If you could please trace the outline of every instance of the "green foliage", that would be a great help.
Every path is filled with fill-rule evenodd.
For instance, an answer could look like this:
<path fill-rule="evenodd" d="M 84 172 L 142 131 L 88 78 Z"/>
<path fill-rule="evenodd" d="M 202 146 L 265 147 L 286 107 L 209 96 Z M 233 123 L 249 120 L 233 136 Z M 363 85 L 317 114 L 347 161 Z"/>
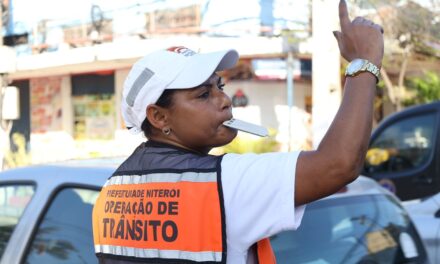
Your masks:
<path fill-rule="evenodd" d="M 409 80 L 407 84 L 408 90 L 413 92 L 413 95 L 408 99 L 403 102 L 405 106 L 408 106 L 418 104 L 422 104 L 432 102 L 440 99 L 440 75 L 433 72 L 428 72 L 422 77 L 416 77 Z"/>
<path fill-rule="evenodd" d="M 230 143 L 222 148 L 223 152 L 228 153 L 236 153 L 240 154 L 247 153 L 259 153 L 274 152 L 278 150 L 280 146 L 279 142 L 275 140 L 276 134 L 276 130 L 269 130 L 269 136 L 262 138 L 257 138 L 253 136 L 243 135 L 236 138 Z"/>
<path fill-rule="evenodd" d="M 438 1 L 425 1 L 426 5 L 431 5 L 431 7 L 426 7 L 420 4 L 419 1 L 412 0 L 408 1 L 394 0 L 350 0 L 355 6 L 365 10 L 371 10 L 376 9 L 376 14 L 370 13 L 367 17 L 376 21 L 384 27 L 385 31 L 385 38 L 390 39 L 397 40 L 400 48 L 411 47 L 411 53 L 421 54 L 430 57 L 439 57 L 440 53 L 438 46 L 440 42 L 440 21 L 438 18 L 439 13 L 436 10 L 435 6 L 438 6 Z M 399 54 L 395 48 L 389 45 L 386 57 L 394 57 L 395 54 Z M 388 65 L 386 62 L 382 65 Z M 358 15 L 364 15 L 360 13 Z"/>
<path fill-rule="evenodd" d="M 25 138 L 22 134 L 18 133 L 14 133 L 12 136 L 12 143 L 16 146 L 16 150 L 17 151 L 13 152 L 10 150 L 7 151 L 4 158 L 4 166 L 7 168 L 12 168 L 26 165 L 30 164 L 31 158 L 30 160 L 30 155 L 27 153 L 26 148 L 26 142 Z"/>

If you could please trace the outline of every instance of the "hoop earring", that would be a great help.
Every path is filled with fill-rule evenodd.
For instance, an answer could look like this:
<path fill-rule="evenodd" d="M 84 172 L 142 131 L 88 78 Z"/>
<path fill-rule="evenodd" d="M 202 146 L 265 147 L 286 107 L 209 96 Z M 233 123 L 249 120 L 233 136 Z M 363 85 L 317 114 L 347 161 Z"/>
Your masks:
<path fill-rule="evenodd" d="M 169 128 L 163 128 L 162 131 L 165 135 L 169 136 L 171 132 L 171 129 Z"/>

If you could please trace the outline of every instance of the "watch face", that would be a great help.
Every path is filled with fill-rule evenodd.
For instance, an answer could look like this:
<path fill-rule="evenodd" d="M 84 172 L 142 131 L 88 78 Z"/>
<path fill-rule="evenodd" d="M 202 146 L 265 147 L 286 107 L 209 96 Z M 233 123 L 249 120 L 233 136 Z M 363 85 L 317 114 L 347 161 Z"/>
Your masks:
<path fill-rule="evenodd" d="M 364 61 L 360 59 L 354 59 L 350 64 L 347 70 L 347 73 L 350 75 L 355 73 L 361 69 L 364 63 Z"/>

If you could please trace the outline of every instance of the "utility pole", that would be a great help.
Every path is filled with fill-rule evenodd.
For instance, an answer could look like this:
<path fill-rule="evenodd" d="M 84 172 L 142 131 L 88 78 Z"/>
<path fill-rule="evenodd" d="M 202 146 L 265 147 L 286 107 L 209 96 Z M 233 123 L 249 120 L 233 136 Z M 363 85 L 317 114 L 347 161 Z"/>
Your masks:
<path fill-rule="evenodd" d="M 3 4 L 4 3 L 0 2 L 0 17 L 1 21 L 0 26 L 0 47 L 3 46 Z M 1 1 L 3 0 L 0 0 Z"/>
<path fill-rule="evenodd" d="M 294 99 L 294 92 L 293 71 L 293 52 L 289 50 L 288 52 L 287 63 L 287 76 L 286 80 L 287 84 L 287 91 L 288 113 L 288 149 L 289 153 L 291 151 L 292 139 L 292 111 Z"/>
<path fill-rule="evenodd" d="M 3 124 L 2 112 L 3 108 L 2 102 L 3 98 L 3 93 L 6 82 L 5 79 L 5 73 L 1 72 L 0 73 L 0 170 L 3 170 L 6 151 L 6 147 L 9 147 L 5 144 L 9 144 L 9 135 L 5 130 Z M 3 47 L 3 2 L 0 2 L 0 49 L 4 48 Z M 0 58 L 0 60 L 4 60 L 4 58 Z"/>
<path fill-rule="evenodd" d="M 313 29 L 313 53 L 312 58 L 313 62 L 312 67 L 312 95 L 313 100 L 312 119 L 313 145 L 316 149 L 329 127 L 336 113 L 341 101 L 341 96 L 340 55 L 337 43 L 332 33 L 333 30 L 339 30 L 338 15 L 338 0 L 312 0 Z"/>
<path fill-rule="evenodd" d="M 3 129 L 2 106 L 3 92 L 4 88 L 7 84 L 6 83 L 6 79 L 5 77 L 6 73 L 3 73 L 1 70 L 0 73 L 0 128 Z M 4 48 L 3 47 L 3 2 L 0 2 L 0 45 L 0 49 Z M 4 58 L 0 58 L 0 60 L 4 60 Z M 0 0 L 0 1 L 4 1 L 2 0 Z M 1 56 L 1 52 L 0 54 Z"/>
<path fill-rule="evenodd" d="M 293 140 L 292 139 L 293 135 L 292 130 L 292 112 L 294 104 L 294 77 L 293 73 L 294 67 L 294 56 L 299 50 L 298 44 L 298 40 L 293 31 L 287 31 L 283 36 L 283 52 L 287 53 L 286 64 L 286 89 L 288 112 L 288 116 L 287 139 L 287 150 L 290 151 L 291 149 Z"/>

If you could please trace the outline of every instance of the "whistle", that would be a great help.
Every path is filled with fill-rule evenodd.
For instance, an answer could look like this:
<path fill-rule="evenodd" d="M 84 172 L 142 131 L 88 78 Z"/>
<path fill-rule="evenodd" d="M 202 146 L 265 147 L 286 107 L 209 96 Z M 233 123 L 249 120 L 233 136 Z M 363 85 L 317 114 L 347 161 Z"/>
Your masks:
<path fill-rule="evenodd" d="M 233 118 L 222 123 L 224 125 L 230 128 L 245 132 L 259 136 L 264 137 L 268 136 L 268 132 L 267 128 L 244 121 Z"/>

